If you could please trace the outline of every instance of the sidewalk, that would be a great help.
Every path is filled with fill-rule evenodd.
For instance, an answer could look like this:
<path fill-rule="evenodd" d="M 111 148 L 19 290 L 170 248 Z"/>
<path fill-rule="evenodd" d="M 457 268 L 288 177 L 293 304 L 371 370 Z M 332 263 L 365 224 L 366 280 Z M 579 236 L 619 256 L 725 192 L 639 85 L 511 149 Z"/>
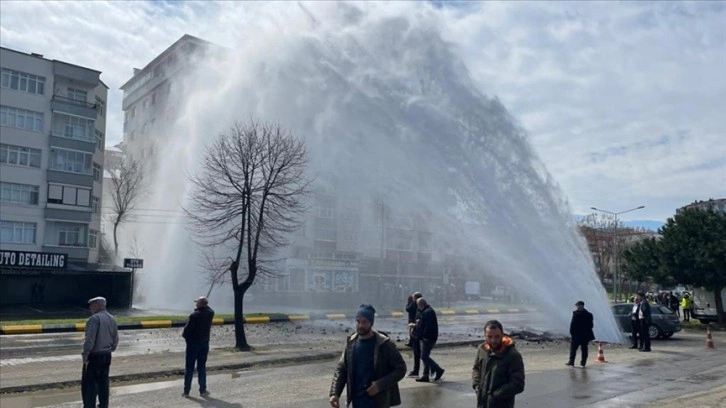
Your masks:
<path fill-rule="evenodd" d="M 340 356 L 344 344 L 307 344 L 269 346 L 261 345 L 249 352 L 238 352 L 227 348 L 210 350 L 207 366 L 207 372 L 230 370 L 239 370 L 262 366 L 282 365 L 330 359 Z M 19 365 L 4 365 L 0 371 L 0 394 L 35 391 L 45 389 L 75 387 L 80 387 L 81 365 L 81 356 L 60 356 L 52 362 L 47 360 Z M 163 352 L 157 353 L 124 355 L 114 354 L 112 362 L 110 375 L 112 383 L 141 381 L 145 379 L 183 376 L 185 357 L 184 352 Z M 437 344 L 437 348 L 454 347 L 458 346 L 480 344 L 482 339 L 466 341 L 456 341 Z M 402 351 L 411 349 L 406 347 L 398 346 Z"/>

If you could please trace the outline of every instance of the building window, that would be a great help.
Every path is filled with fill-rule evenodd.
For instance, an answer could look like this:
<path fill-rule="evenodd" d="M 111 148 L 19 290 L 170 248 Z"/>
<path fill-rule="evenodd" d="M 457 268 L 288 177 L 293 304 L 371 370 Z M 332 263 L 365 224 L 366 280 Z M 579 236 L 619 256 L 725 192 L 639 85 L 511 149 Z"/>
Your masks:
<path fill-rule="evenodd" d="M 37 205 L 39 200 L 39 187 L 40 186 L 14 183 L 0 182 L 0 202 L 15 204 L 24 204 Z"/>
<path fill-rule="evenodd" d="M 94 181 L 99 182 L 103 181 L 102 180 L 102 170 L 101 166 L 96 163 L 93 163 L 93 175 Z"/>
<path fill-rule="evenodd" d="M 36 242 L 36 224 L 28 222 L 6 221 L 0 221 L 0 243 L 10 243 L 33 244 Z"/>
<path fill-rule="evenodd" d="M 47 202 L 53 204 L 59 204 L 77 206 L 87 207 L 91 206 L 90 198 L 91 196 L 91 190 L 85 188 L 61 185 L 51 183 L 48 187 L 48 197 Z"/>
<path fill-rule="evenodd" d="M 93 196 L 91 200 L 92 208 L 93 213 L 101 215 L 100 214 L 100 209 L 101 211 L 100 203 L 100 199 L 97 197 Z"/>
<path fill-rule="evenodd" d="M 105 104 L 103 100 L 99 97 L 95 95 L 95 100 L 97 112 L 98 112 L 99 116 L 103 117 L 105 113 Z"/>
<path fill-rule="evenodd" d="M 80 247 L 86 247 L 88 234 L 86 224 L 62 222 L 47 222 L 46 227 L 50 233 L 45 236 L 50 239 L 49 245 Z"/>
<path fill-rule="evenodd" d="M 95 138 L 94 134 L 95 128 L 95 122 L 93 119 L 89 119 L 57 112 L 53 112 L 52 133 L 55 136 L 91 142 L 95 142 Z"/>
<path fill-rule="evenodd" d="M 54 170 L 81 174 L 92 175 L 92 154 L 89 153 L 52 147 L 50 155 L 50 164 L 49 169 Z"/>
<path fill-rule="evenodd" d="M 41 156 L 41 150 L 12 145 L 0 144 L 0 163 L 28 167 L 40 168 Z"/>
<path fill-rule="evenodd" d="M 89 235 L 88 244 L 89 248 L 96 248 L 97 246 L 97 242 L 98 232 L 97 230 L 89 229 Z"/>
<path fill-rule="evenodd" d="M 17 90 L 28 93 L 42 95 L 44 94 L 45 78 L 41 76 L 34 75 L 9 69 L 2 68 L 1 83 L 2 88 Z"/>
<path fill-rule="evenodd" d="M 95 130 L 96 144 L 96 149 L 100 151 L 103 151 L 105 146 L 104 139 L 104 134 L 98 130 Z"/>
<path fill-rule="evenodd" d="M 335 218 L 336 214 L 335 208 L 331 207 L 316 207 L 316 216 L 320 218 L 332 219 Z"/>
<path fill-rule="evenodd" d="M 72 88 L 68 88 L 67 91 L 67 97 L 72 100 L 78 102 L 84 103 L 85 104 L 87 100 L 87 95 L 86 91 L 84 91 Z"/>
<path fill-rule="evenodd" d="M 156 102 L 156 92 L 153 92 L 151 96 L 151 105 L 154 105 Z"/>
<path fill-rule="evenodd" d="M 0 125 L 37 132 L 43 132 L 43 113 L 5 106 L 0 106 Z"/>

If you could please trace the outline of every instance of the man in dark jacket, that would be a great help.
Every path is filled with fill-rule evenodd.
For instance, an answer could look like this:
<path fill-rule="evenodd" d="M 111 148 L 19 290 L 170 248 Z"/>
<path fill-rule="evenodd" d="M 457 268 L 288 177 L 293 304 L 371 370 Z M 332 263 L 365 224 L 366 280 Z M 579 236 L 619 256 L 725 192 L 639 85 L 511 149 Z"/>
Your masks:
<path fill-rule="evenodd" d="M 570 326 L 571 343 L 569 359 L 566 365 L 570 366 L 574 366 L 577 349 L 581 347 L 581 355 L 580 366 L 585 368 L 588 356 L 588 345 L 590 341 L 594 340 L 593 325 L 593 315 L 583 307 L 585 304 L 582 300 L 575 303 L 576 309 L 573 313 Z"/>
<path fill-rule="evenodd" d="M 523 392 L 525 383 L 525 372 L 522 357 L 515 347 L 514 342 L 510 337 L 504 335 L 501 323 L 492 319 L 485 324 L 485 343 L 479 347 L 472 372 L 472 383 L 476 392 L 478 408 L 513 408 L 515 404 L 515 395 Z"/>
<path fill-rule="evenodd" d="M 413 293 L 411 303 L 407 304 L 406 309 L 408 313 L 408 321 L 410 340 L 410 346 L 412 347 L 414 360 L 414 366 L 412 370 L 408 375 L 410 377 L 418 377 L 419 375 L 421 355 L 421 341 L 416 332 L 416 322 L 421 318 L 421 313 L 417 306 L 417 301 L 423 296 L 419 291 Z"/>
<path fill-rule="evenodd" d="M 209 351 L 210 332 L 214 316 L 214 312 L 208 305 L 208 299 L 204 296 L 195 299 L 195 311 L 190 315 L 182 335 L 186 342 L 186 357 L 184 387 L 183 396 L 188 398 L 191 387 L 195 363 L 197 367 L 199 388 L 200 395 L 205 396 L 209 395 L 206 384 L 206 363 Z"/>
<path fill-rule="evenodd" d="M 345 387 L 347 394 L 347 405 L 352 404 L 353 408 L 387 408 L 401 404 L 400 392 L 397 383 L 406 375 L 406 365 L 395 344 L 386 336 L 372 329 L 376 310 L 370 305 L 361 305 L 356 315 L 356 332 L 347 338 L 346 346 L 338 362 L 333 378 L 329 395 L 330 407 L 335 408 L 340 408 L 340 397 Z"/>
<path fill-rule="evenodd" d="M 438 365 L 430 356 L 430 354 L 438 338 L 438 324 L 435 310 L 429 305 L 425 299 L 421 298 L 417 300 L 417 307 L 421 312 L 421 316 L 417 323 L 416 330 L 417 336 L 421 341 L 421 360 L 423 360 L 424 366 L 423 376 L 415 380 L 418 382 L 430 382 L 429 373 L 435 374 L 434 382 L 440 380 L 445 370 Z"/>
<path fill-rule="evenodd" d="M 639 307 L 640 334 L 641 342 L 639 350 L 643 352 L 651 352 L 651 346 L 649 330 L 650 325 L 652 324 L 651 309 L 650 305 L 644 293 L 642 292 L 638 294 L 640 300 Z"/>

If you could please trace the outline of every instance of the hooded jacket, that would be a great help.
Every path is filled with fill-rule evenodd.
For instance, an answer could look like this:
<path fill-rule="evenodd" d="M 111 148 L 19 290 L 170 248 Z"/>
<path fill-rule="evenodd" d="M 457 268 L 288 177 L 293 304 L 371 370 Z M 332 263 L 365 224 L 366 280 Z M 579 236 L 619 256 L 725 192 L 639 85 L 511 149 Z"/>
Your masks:
<path fill-rule="evenodd" d="M 395 344 L 386 336 L 377 331 L 373 330 L 376 341 L 374 352 L 374 372 L 371 378 L 373 382 L 377 384 L 380 391 L 374 398 L 377 408 L 387 408 L 401 404 L 401 400 L 398 383 L 406 375 L 406 365 Z M 347 406 L 352 403 L 351 385 L 353 378 L 354 347 L 359 334 L 355 333 L 347 338 L 346 346 L 340 358 L 336 368 L 330 390 L 330 395 L 340 397 L 345 387 L 347 394 Z"/>
<path fill-rule="evenodd" d="M 486 343 L 479 347 L 472 371 L 472 385 L 476 391 L 478 408 L 513 408 L 515 403 L 515 395 L 523 392 L 525 384 L 525 372 L 522 357 L 515 347 L 513 340 L 505 335 L 500 346 L 497 350 L 492 350 L 490 346 Z"/>

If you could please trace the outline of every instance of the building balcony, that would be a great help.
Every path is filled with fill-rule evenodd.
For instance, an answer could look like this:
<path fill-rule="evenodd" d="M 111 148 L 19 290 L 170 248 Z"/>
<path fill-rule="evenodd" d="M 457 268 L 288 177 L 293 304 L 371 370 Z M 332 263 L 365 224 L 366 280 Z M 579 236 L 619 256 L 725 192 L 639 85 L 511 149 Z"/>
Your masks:
<path fill-rule="evenodd" d="M 51 110 L 66 113 L 91 119 L 96 119 L 98 114 L 97 112 L 96 105 L 84 101 L 80 101 L 58 95 L 53 95 L 51 102 Z"/>

